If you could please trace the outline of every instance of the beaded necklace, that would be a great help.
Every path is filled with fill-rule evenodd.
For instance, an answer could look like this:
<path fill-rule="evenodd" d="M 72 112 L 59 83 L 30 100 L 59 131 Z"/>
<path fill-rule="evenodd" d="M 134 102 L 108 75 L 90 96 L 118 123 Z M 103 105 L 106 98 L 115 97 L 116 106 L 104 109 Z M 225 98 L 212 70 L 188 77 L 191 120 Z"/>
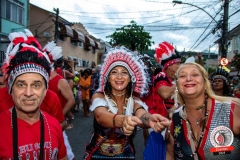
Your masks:
<path fill-rule="evenodd" d="M 44 160 L 44 128 L 44 123 L 43 116 L 46 122 L 50 139 L 49 157 L 49 159 L 51 159 L 52 151 L 52 144 L 51 146 L 52 141 L 50 132 L 50 128 L 47 120 L 44 114 L 40 111 L 40 143 L 40 153 L 39 158 L 40 160 Z M 12 108 L 11 121 L 12 130 L 13 140 L 13 153 L 14 159 L 19 160 L 18 145 L 18 130 L 17 115 L 15 107 Z"/>
<path fill-rule="evenodd" d="M 186 119 L 187 131 L 188 129 L 188 134 L 190 134 L 192 138 L 196 143 L 197 141 L 197 146 L 194 152 L 190 155 L 183 154 L 188 157 L 194 157 L 197 153 L 197 152 L 200 147 L 200 145 L 203 139 L 204 135 L 204 131 L 206 123 L 206 121 L 208 116 L 207 109 L 207 105 L 208 97 L 207 95 L 205 96 L 204 105 L 205 107 L 201 109 L 205 109 L 205 117 L 201 120 L 203 120 L 202 130 L 201 131 L 199 140 L 198 141 L 193 132 L 193 130 L 190 122 L 186 117 L 185 121 Z M 185 110 L 186 112 L 186 109 Z"/>

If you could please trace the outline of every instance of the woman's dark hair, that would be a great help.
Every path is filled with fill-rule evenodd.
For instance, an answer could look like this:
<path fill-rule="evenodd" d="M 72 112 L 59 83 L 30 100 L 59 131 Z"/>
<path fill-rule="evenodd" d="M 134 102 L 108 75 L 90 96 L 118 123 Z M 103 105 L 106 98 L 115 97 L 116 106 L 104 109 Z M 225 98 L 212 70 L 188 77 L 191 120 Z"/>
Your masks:
<path fill-rule="evenodd" d="M 227 84 L 223 79 L 223 95 L 226 96 L 232 96 L 231 91 L 229 85 L 230 84 Z"/>
<path fill-rule="evenodd" d="M 81 76 L 84 76 L 86 72 L 89 76 L 90 75 L 89 70 L 90 69 L 85 69 L 81 74 Z"/>

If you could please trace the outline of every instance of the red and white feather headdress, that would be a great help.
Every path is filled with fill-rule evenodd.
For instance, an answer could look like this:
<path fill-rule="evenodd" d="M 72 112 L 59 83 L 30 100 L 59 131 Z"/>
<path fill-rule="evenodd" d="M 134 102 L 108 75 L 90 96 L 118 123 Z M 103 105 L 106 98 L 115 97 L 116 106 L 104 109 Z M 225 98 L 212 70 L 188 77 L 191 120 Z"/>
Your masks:
<path fill-rule="evenodd" d="M 11 42 L 9 44 L 5 54 L 5 59 L 2 68 L 3 68 L 4 80 L 7 84 L 9 89 L 9 94 L 11 91 L 11 89 L 14 82 L 17 77 L 22 74 L 29 72 L 38 73 L 42 75 L 46 81 L 47 83 L 49 80 L 50 72 L 49 72 L 42 66 L 36 63 L 27 61 L 27 59 L 25 63 L 19 64 L 17 66 L 13 66 L 9 68 L 9 65 L 11 61 L 15 56 L 17 53 L 27 51 L 31 51 L 39 54 L 36 55 L 39 57 L 45 57 L 45 58 L 50 64 L 50 61 L 47 54 L 41 50 L 41 46 L 34 36 L 33 35 L 28 29 L 25 29 L 25 33 L 21 32 L 16 32 L 10 33 L 8 37 Z"/>
<path fill-rule="evenodd" d="M 148 92 L 148 85 L 150 81 L 150 79 L 149 75 L 146 71 L 146 67 L 145 66 L 139 57 L 134 54 L 133 52 L 122 46 L 118 47 L 112 48 L 105 54 L 100 73 L 100 80 L 99 87 L 97 91 L 102 92 L 104 92 L 104 89 L 110 72 L 113 68 L 117 66 L 121 66 L 125 67 L 128 71 L 131 77 L 131 82 L 135 84 L 134 85 L 133 91 L 140 94 L 141 95 L 147 94 Z"/>
<path fill-rule="evenodd" d="M 43 51 L 47 52 L 48 55 L 51 62 L 53 63 L 58 59 L 62 57 L 63 57 L 62 51 L 62 47 L 55 45 L 57 44 L 53 41 L 49 42 L 47 42 L 49 43 L 45 45 L 43 49 Z"/>
<path fill-rule="evenodd" d="M 167 42 L 163 42 L 159 44 L 157 48 L 155 48 L 155 52 L 154 57 L 155 57 L 157 62 L 162 65 L 164 69 L 165 69 L 171 65 L 175 63 L 177 63 L 181 62 L 181 60 L 180 56 L 173 46 L 169 43 Z"/>

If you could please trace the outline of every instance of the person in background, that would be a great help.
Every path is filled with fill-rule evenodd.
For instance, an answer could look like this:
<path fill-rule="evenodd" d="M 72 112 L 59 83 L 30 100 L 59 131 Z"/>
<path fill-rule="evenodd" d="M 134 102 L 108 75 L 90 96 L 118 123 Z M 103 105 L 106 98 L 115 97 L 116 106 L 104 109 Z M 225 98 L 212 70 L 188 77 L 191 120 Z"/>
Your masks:
<path fill-rule="evenodd" d="M 211 160 L 215 159 L 222 160 L 232 159 L 236 160 L 240 159 L 240 122 L 239 124 L 240 116 L 240 100 L 236 98 L 215 95 L 211 88 L 206 70 L 200 65 L 196 63 L 184 63 L 179 68 L 176 74 L 177 80 L 177 88 L 175 96 L 175 104 L 177 109 L 178 103 L 181 105 L 174 113 L 172 119 L 171 133 L 166 136 L 168 144 L 166 160 L 172 160 L 176 159 L 183 160 L 203 160 L 207 159 Z"/>
<path fill-rule="evenodd" d="M 153 88 L 152 92 L 153 92 L 152 104 L 149 108 L 150 113 L 157 113 L 162 115 L 166 117 L 170 117 L 168 116 L 174 104 L 173 96 L 175 88 L 176 88 L 175 81 L 175 74 L 181 62 L 181 60 L 180 56 L 178 52 L 170 43 L 166 42 L 161 42 L 155 50 L 155 53 L 154 58 L 155 56 L 157 62 L 162 66 L 162 72 L 159 72 L 153 79 Z M 149 138 L 148 138 L 146 146 L 144 150 L 144 159 L 147 160 L 156 160 L 165 159 L 166 153 L 166 143 L 164 140 L 164 135 L 153 132 L 150 128 L 149 131 Z M 157 151 L 161 154 L 151 154 L 153 151 L 154 153 L 156 148 L 161 148 L 161 150 Z"/>
<path fill-rule="evenodd" d="M 51 72 L 49 83 L 49 89 L 56 93 L 60 100 L 62 109 L 63 110 L 63 114 L 66 116 L 67 114 L 71 109 L 75 103 L 73 93 L 70 87 L 70 86 L 66 80 L 66 79 L 59 75 L 55 70 L 58 65 L 55 65 L 62 61 L 63 57 L 62 53 L 62 49 L 60 46 L 56 46 L 55 42 L 52 41 L 45 45 L 45 46 L 43 49 L 47 54 L 48 55 L 51 62 L 51 65 L 54 66 Z M 67 146 L 67 156 L 69 160 L 74 160 L 75 158 L 74 153 L 73 155 L 72 149 L 68 140 L 68 138 L 64 130 L 63 133 L 64 141 L 66 148 Z"/>
<path fill-rule="evenodd" d="M 2 65 L 2 63 L 0 63 L 0 88 L 4 88 L 6 85 L 3 79 Z"/>
<path fill-rule="evenodd" d="M 230 83 L 228 78 L 229 76 L 229 71 L 231 71 L 226 68 L 220 67 L 216 69 L 216 70 L 211 77 L 212 81 L 212 88 L 215 94 L 221 96 L 232 96 L 232 93 L 230 89 L 230 85 L 229 85 Z"/>
<path fill-rule="evenodd" d="M 150 115 L 147 111 L 147 106 L 139 98 L 132 96 L 135 94 L 145 95 L 148 91 L 148 82 L 150 78 L 145 70 L 145 67 L 141 60 L 129 50 L 124 47 L 116 47 L 109 50 L 105 55 L 104 61 L 103 61 L 100 73 L 100 84 L 98 89 L 92 98 L 92 104 L 90 109 L 94 112 L 94 132 L 90 141 L 86 146 L 84 159 L 98 160 L 103 159 L 135 159 L 135 152 L 133 144 L 133 136 L 137 126 L 143 127 L 151 127 L 157 132 L 161 132 L 166 127 L 170 126 L 170 121 L 162 116 L 157 114 Z"/>
<path fill-rule="evenodd" d="M 91 82 L 90 87 L 90 98 L 91 100 L 92 96 L 97 89 L 98 89 L 99 85 L 100 71 L 101 65 L 97 65 L 95 69 L 94 67 L 92 70 Z"/>
<path fill-rule="evenodd" d="M 90 91 L 91 77 L 89 73 L 89 69 L 85 69 L 82 73 L 82 76 L 81 76 L 79 84 L 81 89 L 82 94 L 82 98 L 83 106 L 84 114 L 86 117 L 90 117 L 89 104 L 90 104 L 89 100 L 90 102 Z"/>
<path fill-rule="evenodd" d="M 8 47 L 6 53 L 6 57 L 3 65 L 4 79 L 7 84 L 9 95 L 10 93 L 15 104 L 10 108 L 0 113 L 0 120 L 2 124 L 0 126 L 0 159 L 40 159 L 38 160 L 52 159 L 67 160 L 66 153 L 66 148 L 63 139 L 62 130 L 57 120 L 45 112 L 39 109 L 39 107 L 47 93 L 49 77 L 50 77 L 51 69 L 50 62 L 46 53 L 42 52 L 40 45 L 29 30 L 25 29 L 25 33 L 21 32 L 10 33 L 9 38 L 11 42 Z"/>

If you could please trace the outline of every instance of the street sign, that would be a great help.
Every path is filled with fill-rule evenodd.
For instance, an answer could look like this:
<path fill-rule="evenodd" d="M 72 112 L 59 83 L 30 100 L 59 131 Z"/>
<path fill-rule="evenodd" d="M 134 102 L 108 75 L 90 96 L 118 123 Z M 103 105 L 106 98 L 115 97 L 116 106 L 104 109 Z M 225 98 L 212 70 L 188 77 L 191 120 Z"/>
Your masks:
<path fill-rule="evenodd" d="M 229 60 L 226 58 L 221 58 L 220 61 L 221 66 L 225 66 L 229 64 Z"/>

